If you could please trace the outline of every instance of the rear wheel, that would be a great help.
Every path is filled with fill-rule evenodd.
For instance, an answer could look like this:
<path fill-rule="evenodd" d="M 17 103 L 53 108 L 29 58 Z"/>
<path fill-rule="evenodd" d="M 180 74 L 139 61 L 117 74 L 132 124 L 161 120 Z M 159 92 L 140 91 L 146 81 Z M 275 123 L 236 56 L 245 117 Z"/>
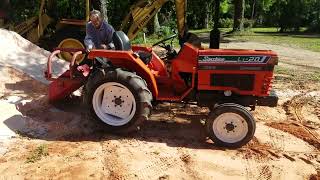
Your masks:
<path fill-rule="evenodd" d="M 127 133 L 139 129 L 140 124 L 150 116 L 152 105 L 151 107 L 152 95 L 148 89 L 146 84 L 142 78 L 130 72 L 124 71 L 120 69 L 101 69 L 93 73 L 86 85 L 86 93 L 85 97 L 86 103 L 90 106 L 91 112 L 94 118 L 104 123 L 108 131 L 123 133 Z"/>
<path fill-rule="evenodd" d="M 81 49 L 85 49 L 84 45 L 78 40 L 73 38 L 65 38 L 67 39 L 63 39 L 58 45 L 57 48 L 64 48 Z M 60 52 L 62 53 L 58 54 L 59 58 L 71 62 L 73 55 L 73 53 L 67 52 Z M 83 55 L 79 55 L 76 59 L 76 61 L 78 64 L 84 60 L 85 56 Z"/>
<path fill-rule="evenodd" d="M 211 140 L 213 140 L 215 144 L 223 146 L 235 148 L 240 147 L 246 144 L 253 138 L 255 131 L 256 127 L 254 118 L 248 110 L 244 107 L 240 105 L 234 104 L 223 104 L 218 106 L 211 112 L 207 121 L 206 122 L 206 130 Z"/>

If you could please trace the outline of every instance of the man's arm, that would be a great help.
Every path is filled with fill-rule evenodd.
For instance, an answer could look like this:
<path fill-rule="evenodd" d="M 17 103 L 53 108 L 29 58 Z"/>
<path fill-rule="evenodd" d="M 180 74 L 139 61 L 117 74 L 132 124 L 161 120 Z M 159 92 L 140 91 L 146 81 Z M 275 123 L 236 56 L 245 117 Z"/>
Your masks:
<path fill-rule="evenodd" d="M 113 35 L 115 31 L 113 27 L 109 24 L 107 24 L 107 27 L 106 30 L 107 28 L 106 37 L 107 35 L 106 39 L 106 43 L 107 49 L 115 49 L 115 47 L 113 43 Z"/>
<path fill-rule="evenodd" d="M 87 23 L 86 28 L 86 35 L 84 41 L 84 43 L 87 49 L 91 49 L 95 48 L 94 42 L 93 39 L 93 34 L 94 36 L 93 28 L 89 25 L 91 24 Z"/>
<path fill-rule="evenodd" d="M 107 44 L 112 43 L 113 39 L 113 34 L 115 31 L 113 27 L 109 24 L 107 24 Z"/>

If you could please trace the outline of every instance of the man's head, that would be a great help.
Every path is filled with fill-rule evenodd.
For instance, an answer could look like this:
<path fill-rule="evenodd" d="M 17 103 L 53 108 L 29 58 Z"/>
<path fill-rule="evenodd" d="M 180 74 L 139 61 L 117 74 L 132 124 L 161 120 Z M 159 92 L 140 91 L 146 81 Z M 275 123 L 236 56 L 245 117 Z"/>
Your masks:
<path fill-rule="evenodd" d="M 97 10 L 94 10 L 90 12 L 90 20 L 95 28 L 98 29 L 100 28 L 102 23 L 103 19 L 101 12 Z"/>

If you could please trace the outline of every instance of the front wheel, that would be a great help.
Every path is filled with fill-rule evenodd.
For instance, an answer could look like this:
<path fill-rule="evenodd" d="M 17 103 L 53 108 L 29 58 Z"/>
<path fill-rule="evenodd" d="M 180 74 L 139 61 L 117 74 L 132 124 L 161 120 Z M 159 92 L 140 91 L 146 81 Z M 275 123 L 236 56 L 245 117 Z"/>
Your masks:
<path fill-rule="evenodd" d="M 210 114 L 208 119 L 206 122 L 206 130 L 208 135 L 210 139 L 214 141 L 215 144 L 222 146 L 234 148 L 240 147 L 248 143 L 253 137 L 255 132 L 256 126 L 254 118 L 248 110 L 244 107 L 240 105 L 228 103 L 229 104 L 224 104 L 220 105 L 213 110 Z"/>
<path fill-rule="evenodd" d="M 86 84 L 86 95 L 85 99 L 91 110 L 91 112 L 94 118 L 105 124 L 107 130 L 111 132 L 122 133 L 127 133 L 138 129 L 141 123 L 148 118 L 151 112 L 151 107 L 152 95 L 143 79 L 135 74 L 123 70 L 119 69 L 100 69 L 93 73 Z"/>

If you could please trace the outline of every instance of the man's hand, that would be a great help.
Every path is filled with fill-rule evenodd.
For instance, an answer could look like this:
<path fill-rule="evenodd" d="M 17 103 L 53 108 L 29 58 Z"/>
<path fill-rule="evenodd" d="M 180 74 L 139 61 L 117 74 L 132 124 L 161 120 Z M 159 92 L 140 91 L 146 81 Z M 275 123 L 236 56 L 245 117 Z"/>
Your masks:
<path fill-rule="evenodd" d="M 108 49 L 108 46 L 104 44 L 101 44 L 101 48 L 104 49 Z"/>
<path fill-rule="evenodd" d="M 93 49 L 93 45 L 91 44 L 90 43 L 86 49 L 86 53 L 91 53 L 89 52 Z"/>

